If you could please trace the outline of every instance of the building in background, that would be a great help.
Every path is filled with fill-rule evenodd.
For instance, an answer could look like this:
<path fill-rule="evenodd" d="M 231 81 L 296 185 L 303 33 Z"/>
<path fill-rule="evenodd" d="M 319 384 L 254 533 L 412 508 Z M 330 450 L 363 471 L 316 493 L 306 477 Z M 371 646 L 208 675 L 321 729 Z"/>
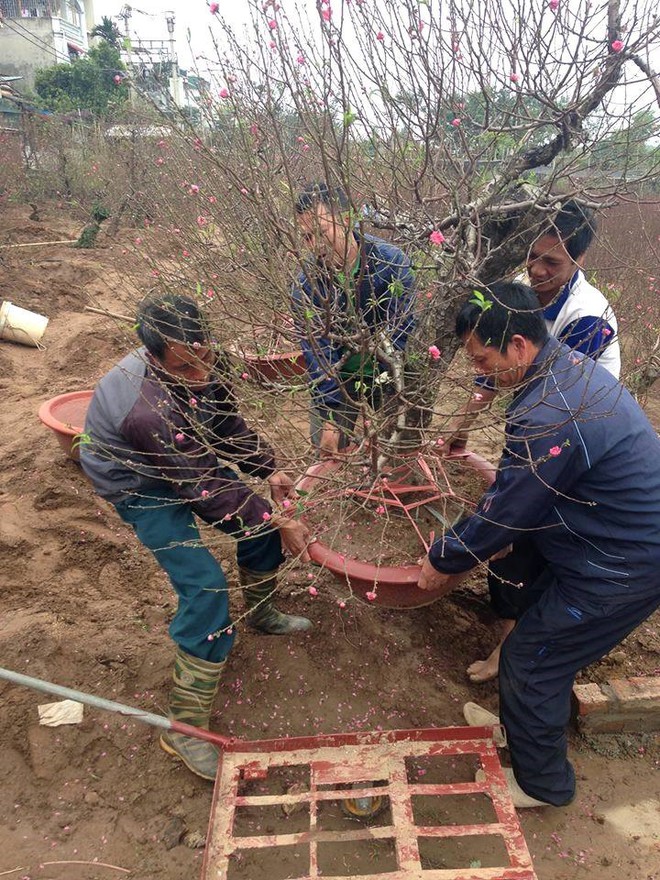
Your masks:
<path fill-rule="evenodd" d="M 33 89 L 35 72 L 39 69 L 74 60 L 89 50 L 88 32 L 94 25 L 93 0 L 0 0 L 0 72 L 5 76 L 21 76 L 21 89 Z"/>

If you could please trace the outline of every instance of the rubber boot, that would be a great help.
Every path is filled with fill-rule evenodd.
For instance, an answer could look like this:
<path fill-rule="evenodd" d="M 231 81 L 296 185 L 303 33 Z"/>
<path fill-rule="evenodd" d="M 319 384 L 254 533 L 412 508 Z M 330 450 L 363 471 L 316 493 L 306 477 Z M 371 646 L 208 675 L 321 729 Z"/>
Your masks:
<path fill-rule="evenodd" d="M 276 571 L 264 572 L 258 572 L 240 567 L 239 572 L 240 583 L 243 588 L 247 606 L 250 611 L 247 618 L 249 625 L 262 632 L 269 634 L 284 635 L 296 632 L 306 631 L 312 628 L 312 622 L 305 617 L 286 614 L 281 612 L 274 607 L 273 600 L 277 590 Z"/>
<path fill-rule="evenodd" d="M 191 656 L 178 647 L 176 654 L 173 672 L 174 686 L 171 691 L 168 717 L 172 720 L 183 722 L 199 728 L 208 729 L 211 711 L 225 661 L 217 663 L 207 661 Z M 194 773 L 204 779 L 214 781 L 216 777 L 219 755 L 217 748 L 208 742 L 167 730 L 160 738 L 160 745 L 167 753 L 179 759 Z"/>

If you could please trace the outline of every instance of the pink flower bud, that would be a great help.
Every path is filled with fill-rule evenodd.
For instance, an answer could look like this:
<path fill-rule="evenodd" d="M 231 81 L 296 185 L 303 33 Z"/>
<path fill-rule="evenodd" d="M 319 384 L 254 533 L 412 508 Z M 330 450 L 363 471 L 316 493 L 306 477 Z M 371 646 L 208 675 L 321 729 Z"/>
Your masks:
<path fill-rule="evenodd" d="M 178 432 L 175 436 L 175 440 L 177 443 L 181 443 L 185 440 L 185 436 L 182 432 Z"/>
<path fill-rule="evenodd" d="M 229 92 L 227 88 L 222 88 L 219 92 L 219 97 L 225 99 L 229 98 Z"/>
<path fill-rule="evenodd" d="M 308 589 L 309 594 L 313 597 L 317 596 L 318 595 L 318 591 L 316 587 L 312 586 L 311 585 Z"/>
<path fill-rule="evenodd" d="M 268 22 L 268 27 L 273 31 L 277 29 L 277 22 L 273 19 Z"/>
<path fill-rule="evenodd" d="M 445 237 L 442 232 L 438 230 L 435 230 L 430 233 L 429 238 L 430 242 L 435 245 L 441 245 L 445 241 Z"/>
<path fill-rule="evenodd" d="M 611 43 L 611 48 L 614 53 L 620 53 L 624 47 L 624 43 L 620 40 L 616 40 Z"/>
<path fill-rule="evenodd" d="M 201 495 L 202 498 L 205 499 L 209 497 L 209 491 L 205 489 L 206 490 L 202 490 Z"/>
<path fill-rule="evenodd" d="M 346 608 L 346 604 L 345 601 L 341 600 L 339 600 L 337 604 L 338 604 L 339 608 L 343 610 L 344 609 Z"/>
<path fill-rule="evenodd" d="M 431 345 L 428 349 L 428 353 L 430 357 L 434 360 L 438 360 L 441 356 L 441 352 L 437 346 Z"/>
<path fill-rule="evenodd" d="M 241 379 L 243 380 L 247 380 L 249 378 L 249 374 L 247 372 L 243 372 L 241 375 Z"/>
<path fill-rule="evenodd" d="M 189 401 L 191 407 L 196 407 L 197 405 L 197 399 L 193 397 L 191 397 Z"/>
<path fill-rule="evenodd" d="M 555 457 L 559 456 L 560 455 L 562 450 L 560 446 L 557 445 L 550 448 L 549 451 L 550 456 Z"/>
<path fill-rule="evenodd" d="M 451 125 L 454 127 L 458 127 L 461 125 L 461 121 L 460 118 L 455 118 L 451 121 Z"/>
<path fill-rule="evenodd" d="M 264 511 L 264 512 L 262 515 L 262 519 L 267 522 L 268 521 L 271 519 L 271 515 L 268 511 Z"/>
<path fill-rule="evenodd" d="M 291 507 L 291 501 L 288 499 L 284 499 L 282 502 L 282 508 L 287 509 Z"/>
<path fill-rule="evenodd" d="M 376 40 L 383 42 L 384 40 L 384 36 L 383 32 L 379 31 L 376 36 Z"/>
<path fill-rule="evenodd" d="M 373 602 L 376 598 L 376 594 L 374 591 L 370 591 L 366 593 L 366 597 L 368 601 Z"/>
<path fill-rule="evenodd" d="M 216 2 L 212 2 L 209 6 L 209 10 L 212 15 L 214 15 L 218 13 L 219 9 L 219 4 Z"/>

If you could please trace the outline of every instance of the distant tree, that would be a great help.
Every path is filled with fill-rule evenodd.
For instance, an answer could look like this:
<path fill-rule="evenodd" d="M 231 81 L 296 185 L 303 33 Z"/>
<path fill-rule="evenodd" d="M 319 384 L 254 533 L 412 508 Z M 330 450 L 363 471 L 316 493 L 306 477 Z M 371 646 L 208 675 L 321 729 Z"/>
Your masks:
<path fill-rule="evenodd" d="M 45 107 L 56 112 L 66 112 L 86 110 L 102 117 L 128 100 L 128 86 L 124 80 L 125 69 L 120 57 L 119 50 L 105 40 L 99 46 L 92 48 L 86 56 L 69 64 L 59 64 L 38 71 L 35 78 L 35 90 Z"/>
<path fill-rule="evenodd" d="M 97 37 L 119 51 L 122 45 L 122 35 L 115 22 L 107 16 L 103 16 L 100 24 L 96 25 L 90 32 L 91 37 Z"/>

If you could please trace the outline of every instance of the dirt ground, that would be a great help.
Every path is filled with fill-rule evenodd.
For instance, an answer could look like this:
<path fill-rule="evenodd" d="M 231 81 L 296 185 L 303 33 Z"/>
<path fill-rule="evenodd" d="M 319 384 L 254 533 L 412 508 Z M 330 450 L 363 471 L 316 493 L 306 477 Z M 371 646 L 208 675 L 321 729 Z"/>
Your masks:
<path fill-rule="evenodd" d="M 64 459 L 53 436 L 36 420 L 40 403 L 59 392 L 89 387 L 131 346 L 130 330 L 82 309 L 88 304 L 123 311 L 121 270 L 140 274 L 140 265 L 120 243 L 106 240 L 92 252 L 61 247 L 0 249 L 0 297 L 51 316 L 44 351 L 0 342 L 0 398 L 3 404 L 0 443 L 0 665 L 156 712 L 165 711 L 173 649 L 166 633 L 174 599 L 164 576 L 109 507 L 95 498 L 78 466 Z M 497 684 L 469 685 L 464 667 L 494 645 L 497 636 L 479 577 L 449 598 L 424 609 L 397 613 L 349 601 L 344 611 L 336 604 L 346 591 L 324 575 L 303 568 L 287 575 L 281 607 L 310 615 L 316 627 L 311 634 L 288 640 L 243 631 L 228 664 L 214 719 L 216 730 L 248 739 L 361 730 L 425 727 L 462 724 L 461 704 L 472 699 L 496 709 Z M 158 748 L 156 731 L 122 717 L 87 709 L 81 725 L 49 728 L 38 725 L 36 706 L 52 698 L 0 682 L 0 875 L 23 880 L 93 880 L 127 876 L 143 880 L 191 880 L 198 877 L 211 804 L 212 786 L 197 779 Z M 526 811 L 520 818 L 539 880 L 660 879 L 659 745 L 656 736 L 586 737 L 571 735 L 571 752 L 579 779 L 578 798 L 568 809 Z M 582 674 L 583 681 L 660 671 L 658 615 L 608 658 Z M 81 226 L 54 207 L 43 211 L 41 224 L 27 220 L 29 209 L 2 209 L 0 245 L 74 237 Z M 239 880 L 257 880 L 266 873 L 243 869 Z M 658 394 L 649 406 L 656 425 L 660 427 Z M 313 579 L 318 595 L 307 593 Z"/>

